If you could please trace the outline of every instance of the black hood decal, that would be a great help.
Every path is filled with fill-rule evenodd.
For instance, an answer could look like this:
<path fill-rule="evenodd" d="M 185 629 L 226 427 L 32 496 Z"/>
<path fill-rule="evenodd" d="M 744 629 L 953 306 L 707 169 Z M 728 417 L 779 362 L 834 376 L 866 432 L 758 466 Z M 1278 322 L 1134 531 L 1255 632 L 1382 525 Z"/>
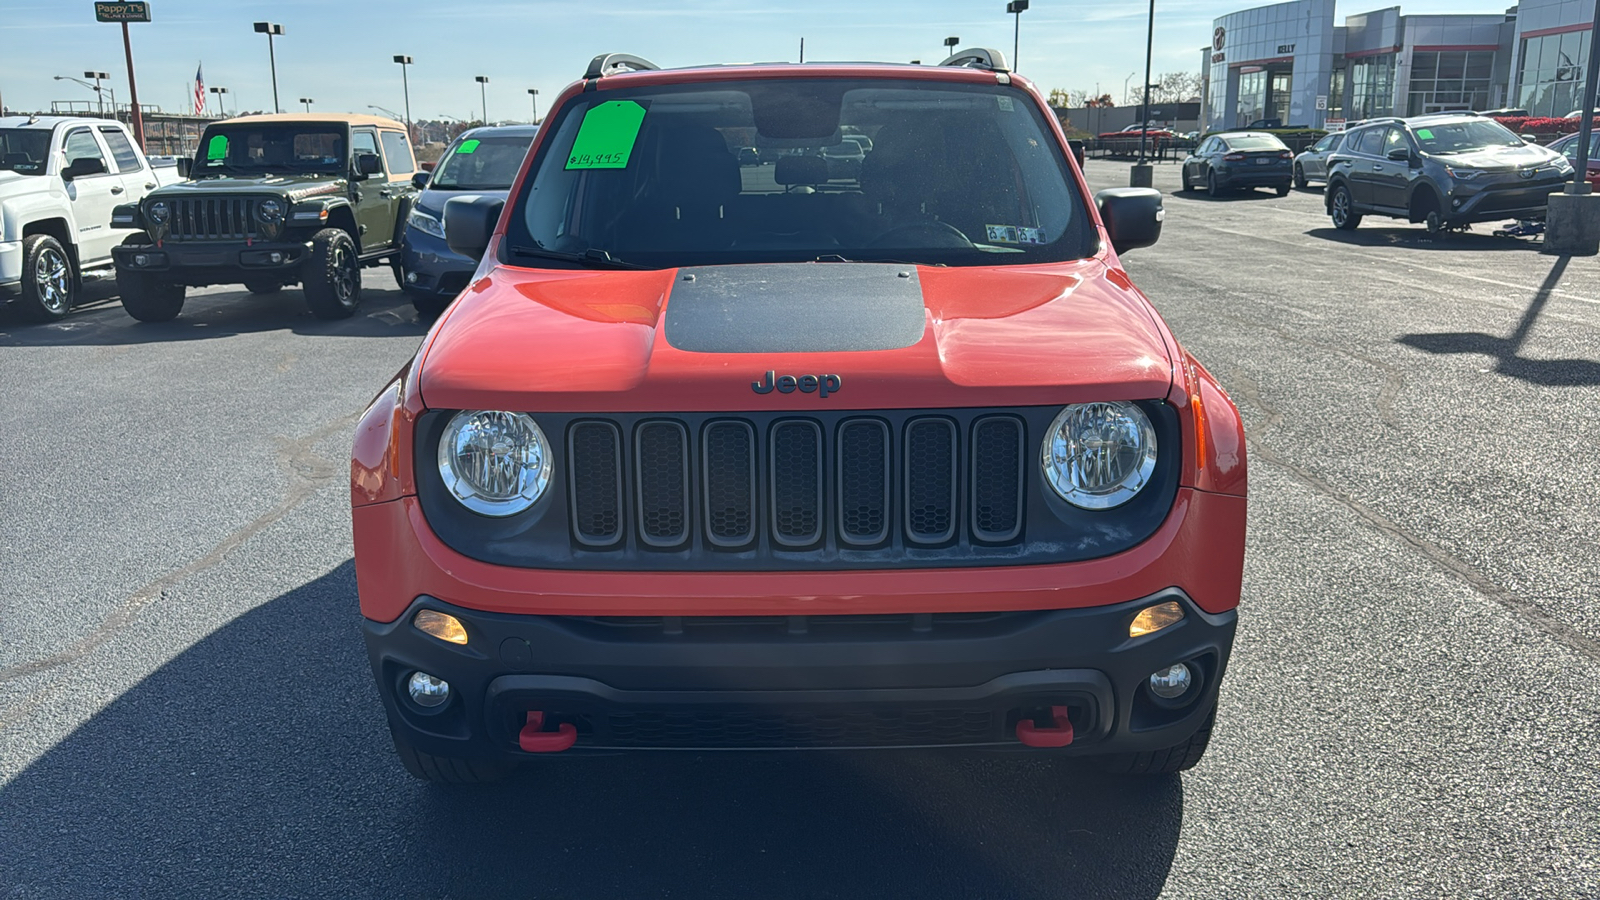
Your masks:
<path fill-rule="evenodd" d="M 925 325 L 925 307 L 915 266 L 867 263 L 781 263 L 681 269 L 664 311 L 665 340 L 676 349 L 692 352 L 721 353 L 823 352 L 903 349 L 921 341 Z"/>

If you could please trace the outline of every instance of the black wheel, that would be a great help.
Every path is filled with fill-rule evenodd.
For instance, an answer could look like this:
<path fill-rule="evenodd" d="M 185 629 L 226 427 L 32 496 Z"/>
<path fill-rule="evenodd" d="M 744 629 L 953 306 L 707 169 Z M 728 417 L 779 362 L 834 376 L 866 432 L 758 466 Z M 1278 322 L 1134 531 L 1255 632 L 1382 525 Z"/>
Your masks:
<path fill-rule="evenodd" d="M 1188 175 L 1187 169 L 1185 166 L 1181 173 L 1181 192 L 1191 192 L 1193 187 Z"/>
<path fill-rule="evenodd" d="M 1214 172 L 1208 170 L 1206 180 L 1207 193 L 1214 197 L 1219 196 L 1221 192 Z"/>
<path fill-rule="evenodd" d="M 1290 193 L 1291 187 L 1287 183 L 1276 187 L 1275 189 L 1277 196 L 1282 197 L 1286 196 Z"/>
<path fill-rule="evenodd" d="M 1302 189 L 1308 187 L 1308 182 L 1306 178 L 1301 164 L 1295 163 L 1293 169 L 1293 181 L 1294 187 Z"/>
<path fill-rule="evenodd" d="M 23 242 L 23 263 L 20 308 L 31 319 L 41 322 L 57 321 L 66 316 L 75 301 L 76 286 L 71 258 L 57 239 L 49 235 L 35 234 L 25 238 Z"/>
<path fill-rule="evenodd" d="M 306 301 L 312 313 L 319 318 L 332 320 L 346 318 L 354 314 L 361 301 L 361 274 L 355 243 L 346 231 L 336 228 L 324 228 L 313 235 L 311 254 L 304 264 L 302 282 Z"/>
<path fill-rule="evenodd" d="M 1198 764 L 1206 751 L 1215 722 L 1216 712 L 1214 707 L 1199 729 L 1190 737 L 1177 745 L 1161 750 L 1136 753 L 1113 754 L 1095 758 L 1096 762 L 1107 772 L 1132 775 L 1159 775 L 1172 774 L 1187 770 Z"/>
<path fill-rule="evenodd" d="M 419 317 L 428 320 L 436 319 L 452 302 L 454 298 L 409 291 L 407 293 Z"/>
<path fill-rule="evenodd" d="M 118 289 L 124 309 L 131 317 L 144 322 L 165 322 L 176 318 L 182 310 L 185 300 L 185 286 L 165 281 L 160 273 L 124 270 L 119 268 L 116 274 Z M 150 242 L 145 236 L 135 234 L 124 240 L 123 246 L 149 246 Z"/>
<path fill-rule="evenodd" d="M 490 762 L 432 755 L 416 749 L 399 738 L 391 735 L 397 755 L 407 772 L 420 780 L 449 784 L 481 784 L 502 780 L 515 770 L 516 764 L 508 762 Z"/>
<path fill-rule="evenodd" d="M 1341 183 L 1332 188 L 1332 192 L 1329 198 L 1329 213 L 1335 227 L 1341 230 L 1353 230 L 1357 228 L 1362 220 L 1362 216 L 1354 211 L 1353 199 L 1347 186 Z"/>
<path fill-rule="evenodd" d="M 282 290 L 283 284 L 276 280 L 251 280 L 244 283 L 247 290 L 253 294 L 275 294 Z"/>

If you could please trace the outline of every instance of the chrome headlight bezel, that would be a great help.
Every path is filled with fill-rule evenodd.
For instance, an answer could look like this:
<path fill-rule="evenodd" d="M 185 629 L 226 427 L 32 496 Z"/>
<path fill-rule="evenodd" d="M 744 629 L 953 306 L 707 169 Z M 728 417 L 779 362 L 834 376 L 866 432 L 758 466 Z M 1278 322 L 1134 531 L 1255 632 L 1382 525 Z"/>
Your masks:
<path fill-rule="evenodd" d="M 437 464 L 442 481 L 448 492 L 467 509 L 484 516 L 503 517 L 519 514 L 532 507 L 547 491 L 552 478 L 553 462 L 550 444 L 543 430 L 528 414 L 493 410 L 465 410 L 454 415 L 447 424 L 439 442 Z M 517 445 L 507 455 L 513 458 L 504 467 L 515 472 L 513 489 L 489 490 L 470 474 L 462 460 L 475 432 L 481 432 L 491 428 L 510 429 L 513 433 L 507 436 Z M 497 477 L 508 477 L 503 470 Z"/>
<path fill-rule="evenodd" d="M 441 239 L 445 239 L 445 232 L 442 219 L 420 209 L 412 208 L 407 218 L 407 224 L 425 233 Z"/>
<path fill-rule="evenodd" d="M 260 201 L 256 206 L 257 218 L 264 223 L 274 223 L 281 222 L 286 212 L 286 207 L 283 201 L 276 198 L 267 198 Z"/>
<path fill-rule="evenodd" d="M 157 226 L 164 226 L 169 221 L 171 210 L 167 200 L 153 200 L 145 207 L 145 217 L 150 224 Z"/>
<path fill-rule="evenodd" d="M 1042 440 L 1040 464 L 1044 480 L 1059 498 L 1081 509 L 1106 510 L 1119 507 L 1134 499 L 1154 479 L 1159 453 L 1155 424 L 1138 404 L 1128 401 L 1100 401 L 1068 405 L 1055 417 Z M 1091 439 L 1096 443 L 1114 443 L 1108 457 L 1105 446 L 1089 446 Z M 1099 469 L 1098 473 L 1087 471 L 1085 465 Z M 1097 430 L 1097 438 L 1086 437 Z"/>

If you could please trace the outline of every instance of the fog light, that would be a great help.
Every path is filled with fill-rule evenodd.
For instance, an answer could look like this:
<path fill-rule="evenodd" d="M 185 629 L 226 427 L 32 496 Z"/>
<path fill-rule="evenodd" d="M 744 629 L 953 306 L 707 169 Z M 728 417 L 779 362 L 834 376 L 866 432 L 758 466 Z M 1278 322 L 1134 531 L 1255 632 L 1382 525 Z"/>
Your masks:
<path fill-rule="evenodd" d="M 276 252 L 272 252 L 269 257 L 270 261 L 275 264 L 281 263 L 283 261 L 283 257 L 282 253 Z"/>
<path fill-rule="evenodd" d="M 414 284 L 418 281 L 418 273 L 414 272 L 407 272 L 405 278 L 407 283 Z"/>
<path fill-rule="evenodd" d="M 1152 693 L 1161 698 L 1171 700 L 1181 697 L 1189 690 L 1193 682 L 1193 676 L 1188 666 L 1182 663 L 1177 663 L 1153 673 L 1149 678 L 1149 686 Z"/>
<path fill-rule="evenodd" d="M 134 254 L 133 261 L 136 266 L 144 267 L 149 265 L 149 256 L 146 254 Z"/>
<path fill-rule="evenodd" d="M 1177 601 L 1168 601 L 1145 609 L 1138 613 L 1129 626 L 1129 638 L 1140 637 L 1161 630 L 1184 619 L 1183 607 Z"/>
<path fill-rule="evenodd" d="M 441 640 L 460 645 L 467 645 L 469 638 L 462 624 L 456 617 L 432 610 L 425 609 L 420 611 L 414 616 L 413 623 L 415 627 L 427 634 Z"/>
<path fill-rule="evenodd" d="M 429 674 L 418 671 L 412 673 L 407 682 L 407 689 L 411 699 L 420 706 L 430 708 L 439 706 L 449 700 L 450 688 L 448 683 Z"/>

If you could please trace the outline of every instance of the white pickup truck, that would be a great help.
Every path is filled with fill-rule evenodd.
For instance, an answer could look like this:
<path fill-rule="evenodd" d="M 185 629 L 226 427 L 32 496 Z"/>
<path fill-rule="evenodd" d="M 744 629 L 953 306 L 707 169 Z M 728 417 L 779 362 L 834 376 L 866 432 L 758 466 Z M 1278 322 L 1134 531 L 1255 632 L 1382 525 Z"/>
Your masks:
<path fill-rule="evenodd" d="M 178 165 L 151 166 L 121 123 L 90 117 L 0 117 L 0 302 L 13 302 L 31 319 L 50 322 L 65 316 L 79 295 L 84 279 L 113 276 L 111 248 L 135 231 L 129 227 L 113 227 L 112 210 L 117 205 L 138 201 L 155 188 L 183 180 Z"/>

